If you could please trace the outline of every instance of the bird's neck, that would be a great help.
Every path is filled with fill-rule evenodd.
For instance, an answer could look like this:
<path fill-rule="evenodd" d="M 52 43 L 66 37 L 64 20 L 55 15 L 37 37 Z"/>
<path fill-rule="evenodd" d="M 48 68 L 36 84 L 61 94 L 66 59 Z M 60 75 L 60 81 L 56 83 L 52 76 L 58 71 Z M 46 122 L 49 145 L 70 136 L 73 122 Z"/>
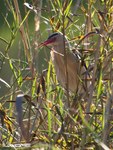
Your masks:
<path fill-rule="evenodd" d="M 54 50 L 59 53 L 64 54 L 64 44 L 62 42 L 61 44 L 55 45 L 53 45 L 53 50 Z M 65 49 L 66 47 L 70 48 L 69 44 L 66 44 L 65 42 Z"/>

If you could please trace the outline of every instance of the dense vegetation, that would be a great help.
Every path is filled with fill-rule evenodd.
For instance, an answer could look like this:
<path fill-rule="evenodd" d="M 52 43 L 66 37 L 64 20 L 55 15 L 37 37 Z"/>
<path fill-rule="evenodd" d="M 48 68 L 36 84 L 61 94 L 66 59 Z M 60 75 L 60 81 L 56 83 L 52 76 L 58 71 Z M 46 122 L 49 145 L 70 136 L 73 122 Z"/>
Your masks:
<path fill-rule="evenodd" d="M 0 83 L 6 86 L 5 91 L 1 85 L 0 87 L 4 94 L 0 94 L 0 116 L 1 120 L 0 133 L 0 138 L 1 148 L 27 148 L 25 147 L 44 149 L 72 149 L 70 150 L 79 149 L 104 149 L 108 150 L 113 148 L 113 82 L 112 84 L 113 76 L 113 4 L 112 0 L 101 1 L 97 0 L 79 1 L 81 0 L 53 0 L 48 0 L 44 5 L 42 0 L 36 0 L 32 1 L 32 5 L 26 4 L 24 5 L 25 13 L 24 19 L 22 19 L 20 7 L 17 0 L 6 0 L 5 3 L 10 14 L 13 19 L 13 23 L 9 22 L 7 17 L 3 13 L 4 20 L 10 30 L 11 39 L 7 41 L 7 37 L 0 37 L 0 41 L 5 44 L 0 51 L 0 74 L 2 74 L 3 70 L 9 68 L 12 72 L 10 83 L 4 80 L 4 75 L 0 76 Z M 66 35 L 69 40 L 71 46 L 81 52 L 82 57 L 81 59 L 86 62 L 90 76 L 86 81 L 91 80 L 91 86 L 87 98 L 81 100 L 81 97 L 75 93 L 71 96 L 66 93 L 58 83 L 55 73 L 54 67 L 48 53 L 52 49 L 44 48 L 38 48 L 39 43 L 45 40 L 50 34 L 56 32 L 61 32 Z M 18 34 L 20 34 L 20 38 L 16 50 L 19 58 L 13 58 L 9 56 Z M 28 22 L 31 13 L 35 14 L 34 21 L 35 27 L 31 34 L 29 28 L 29 22 L 34 19 L 32 17 Z M 47 68 L 41 64 L 41 59 L 45 59 Z M 5 63 L 7 60 L 7 68 L 5 68 Z"/>

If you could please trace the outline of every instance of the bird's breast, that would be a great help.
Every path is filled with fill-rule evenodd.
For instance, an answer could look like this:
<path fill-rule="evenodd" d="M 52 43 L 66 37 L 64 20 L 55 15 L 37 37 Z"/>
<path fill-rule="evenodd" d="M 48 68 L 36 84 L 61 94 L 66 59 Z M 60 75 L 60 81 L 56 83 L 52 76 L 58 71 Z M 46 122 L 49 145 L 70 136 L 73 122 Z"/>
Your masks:
<path fill-rule="evenodd" d="M 65 88 L 65 75 L 64 64 L 64 60 L 63 55 L 62 57 L 59 53 L 52 51 L 51 52 L 51 56 L 53 64 L 55 69 L 55 74 L 56 72 L 57 79 L 61 86 Z"/>
<path fill-rule="evenodd" d="M 69 90 L 71 94 L 77 90 L 78 90 L 78 93 L 84 93 L 84 89 L 82 83 L 81 85 L 79 77 L 81 78 L 81 74 L 86 71 L 85 67 L 84 66 L 81 70 L 81 61 L 78 60 L 78 58 L 68 51 L 67 52 L 67 68 L 68 78 L 68 82 Z M 60 54 L 63 54 L 56 51 L 51 51 L 51 56 L 55 70 L 55 71 L 57 78 L 58 81 L 63 88 L 66 89 L 66 80 L 67 82 L 66 78 L 65 71 L 64 56 Z M 83 76 L 82 76 L 83 79 L 85 77 Z"/>

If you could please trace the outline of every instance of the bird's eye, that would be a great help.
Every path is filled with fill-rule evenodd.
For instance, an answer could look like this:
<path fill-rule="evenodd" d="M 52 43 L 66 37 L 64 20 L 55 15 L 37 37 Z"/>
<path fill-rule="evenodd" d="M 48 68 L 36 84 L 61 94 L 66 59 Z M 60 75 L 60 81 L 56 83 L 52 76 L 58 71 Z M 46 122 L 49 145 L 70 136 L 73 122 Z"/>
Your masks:
<path fill-rule="evenodd" d="M 31 3 L 30 5 L 29 3 L 29 7 L 32 7 Z"/>

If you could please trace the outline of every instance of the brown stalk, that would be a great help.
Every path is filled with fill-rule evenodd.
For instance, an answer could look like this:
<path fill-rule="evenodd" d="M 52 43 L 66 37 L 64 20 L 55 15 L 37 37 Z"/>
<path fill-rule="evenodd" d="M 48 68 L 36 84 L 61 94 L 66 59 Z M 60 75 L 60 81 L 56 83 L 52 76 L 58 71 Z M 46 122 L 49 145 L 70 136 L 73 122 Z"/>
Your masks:
<path fill-rule="evenodd" d="M 33 57 L 36 61 L 36 70 L 38 70 L 38 45 L 37 47 L 38 43 L 38 39 L 39 41 L 38 35 L 40 35 L 40 22 L 41 10 L 37 10 L 37 13 L 35 13 L 34 22 L 35 20 L 35 27 L 34 40 L 33 45 L 35 46 L 35 50 L 33 55 L 35 55 Z M 42 5 L 42 0 L 39 1 L 37 0 L 34 1 L 38 3 L 37 4 L 41 9 Z M 36 3 L 33 3 L 33 7 L 34 5 Z"/>
<path fill-rule="evenodd" d="M 80 26 L 78 26 L 73 22 L 72 17 L 71 19 L 68 15 L 67 17 L 69 20 L 70 21 L 71 21 L 76 28 L 81 32 L 83 33 L 83 31 L 78 27 Z M 67 28 L 67 27 L 66 26 L 66 28 Z"/>
<path fill-rule="evenodd" d="M 19 29 L 21 35 L 21 39 L 22 38 L 25 50 L 28 61 L 31 71 L 33 77 L 35 77 L 36 73 L 35 73 L 32 61 L 29 61 L 29 54 L 27 41 L 24 29 L 24 27 L 22 24 Z M 22 21 L 20 12 L 17 0 L 13 0 L 14 2 L 15 7 L 17 15 L 18 15 L 19 19 L 19 23 L 20 25 Z"/>
<path fill-rule="evenodd" d="M 32 77 L 33 78 L 35 78 L 36 74 L 35 70 L 34 69 L 33 62 L 31 61 L 29 61 L 29 54 L 28 45 L 25 33 L 23 24 L 22 24 L 19 29 L 24 46 L 25 50 L 25 51 L 29 65 L 31 71 Z M 19 25 L 22 21 L 20 11 L 19 9 L 18 2 L 17 0 L 13 0 L 14 2 L 15 7 L 17 15 L 18 15 L 19 21 Z M 30 113 L 29 111 L 29 115 L 28 128 L 28 134 L 27 139 L 28 137 L 27 142 L 29 139 L 29 134 L 30 120 Z M 44 114 L 44 110 L 40 110 L 42 111 L 42 114 Z M 30 104 L 29 108 L 31 108 L 31 101 Z M 37 83 L 36 85 L 36 92 L 37 90 Z M 42 104 L 40 99 L 39 103 Z"/>
<path fill-rule="evenodd" d="M 99 0 L 97 0 L 98 10 L 100 10 L 100 4 Z"/>
<path fill-rule="evenodd" d="M 77 0 L 76 4 L 75 4 L 72 14 L 75 14 L 77 10 L 81 0 Z M 68 18 L 70 20 L 68 21 L 66 28 L 69 26 L 70 21 L 72 22 L 73 15 L 71 15 L 70 19 L 71 18 L 71 20 Z M 67 17 L 69 17 L 67 16 Z"/>
<path fill-rule="evenodd" d="M 24 29 L 24 27 L 22 24 L 19 29 L 21 36 L 21 37 L 23 41 L 24 46 L 26 55 L 28 60 L 29 66 L 31 70 L 32 77 L 35 77 L 36 73 L 35 73 L 32 61 L 29 61 L 29 53 L 27 41 Z M 15 6 L 16 12 L 19 18 L 19 23 L 20 25 L 22 21 L 20 12 L 18 4 L 18 1 L 16 0 L 14 0 L 14 4 Z M 29 107 L 29 112 L 28 125 L 27 140 L 28 143 L 29 141 L 29 135 L 30 121 L 31 107 L 31 101 Z"/>
<path fill-rule="evenodd" d="M 67 102 L 68 100 L 67 104 L 67 108 L 71 107 L 70 106 L 69 97 L 69 87 L 68 78 L 67 65 L 67 56 L 65 44 L 65 34 L 64 21 L 65 17 L 64 14 L 64 10 L 63 13 L 63 17 L 62 15 L 63 23 L 63 38 L 64 52 L 64 57 L 65 71 L 66 82 L 67 96 Z"/>
<path fill-rule="evenodd" d="M 11 12 L 12 12 L 12 9 L 10 4 L 8 0 L 6 0 L 7 3 L 9 7 Z"/>
<path fill-rule="evenodd" d="M 106 63 L 102 69 L 102 71 L 104 71 L 109 63 L 112 59 L 113 57 L 113 52 L 107 62 L 105 60 Z M 106 58 L 105 57 L 105 59 L 106 59 Z"/>
<path fill-rule="evenodd" d="M 112 74 L 112 69 L 113 71 L 112 66 L 112 61 L 111 59 L 111 63 L 110 76 L 110 87 L 111 91 L 109 92 L 112 92 L 107 95 L 107 101 L 105 107 L 105 116 L 104 120 L 105 118 L 104 125 L 104 129 L 102 135 L 102 142 L 106 144 L 107 144 L 107 140 L 109 135 L 110 129 L 110 117 L 111 119 L 110 115 L 112 106 L 113 94 L 113 87 L 111 83 L 112 83 L 112 77 L 113 79 Z"/>
<path fill-rule="evenodd" d="M 102 20 L 100 30 L 100 32 L 97 44 L 97 49 L 95 55 L 95 59 L 94 57 L 95 62 L 93 72 L 92 82 L 90 90 L 90 94 L 89 98 L 86 112 L 88 112 L 90 109 L 90 107 L 92 99 L 93 92 L 94 88 L 94 84 L 96 76 L 97 64 L 97 59 L 98 61 L 100 47 L 101 41 L 101 36 L 100 35 L 102 34 L 104 25 L 104 20 Z M 86 119 L 87 121 L 89 117 L 89 116 L 87 114 Z M 104 10 L 105 12 L 106 3 L 104 5 Z"/>
<path fill-rule="evenodd" d="M 29 29 L 28 23 L 28 19 L 27 17 L 25 21 L 27 30 L 28 37 L 29 35 L 29 31 L 28 33 Z M 25 5 L 24 7 L 25 11 L 25 14 L 27 14 L 27 10 Z M 24 0 L 24 4 L 26 1 L 27 0 Z"/>
<path fill-rule="evenodd" d="M 91 2 L 92 1 L 88 0 L 88 17 L 86 30 L 86 34 L 90 32 L 91 26 Z M 89 37 L 86 37 L 86 43 L 89 43 Z M 89 49 L 89 45 L 85 45 L 85 48 L 88 49 Z"/>
<path fill-rule="evenodd" d="M 85 52 L 90 53 L 97 51 L 94 49 L 82 49 L 84 48 L 80 49 L 82 48 L 77 48 L 76 50 Z"/>
<path fill-rule="evenodd" d="M 95 59 L 94 57 L 95 62 L 93 70 L 92 82 L 91 83 L 90 92 L 87 106 L 86 111 L 86 113 L 91 111 L 90 110 L 93 94 L 95 81 L 97 68 L 97 63 L 99 55 L 99 53 L 101 42 L 101 37 L 102 39 L 101 34 L 103 33 L 104 25 L 104 20 L 103 18 L 100 26 L 100 31 L 97 44 L 97 49 L 95 55 Z M 81 142 L 80 147 L 83 147 L 83 145 L 86 135 L 86 131 L 84 130 Z M 106 3 L 105 1 L 103 12 L 106 12 Z M 88 122 L 89 119 L 89 115 L 87 114 L 85 118 Z"/>
<path fill-rule="evenodd" d="M 97 34 L 97 32 L 93 31 L 90 32 L 86 34 L 85 35 L 78 43 L 75 48 L 76 50 L 78 46 L 85 38 L 87 38 L 89 36 L 94 35 L 92 34 Z M 87 48 L 88 47 L 84 48 L 87 49 Z"/>
<path fill-rule="evenodd" d="M 36 8 L 36 9 L 38 13 L 36 14 L 35 12 L 35 19 L 34 17 L 35 23 L 35 41 L 37 42 L 34 42 L 35 47 L 35 51 L 39 52 L 38 51 L 38 47 L 36 43 L 38 43 L 38 41 L 39 37 L 38 39 L 39 35 L 42 41 L 42 39 L 40 31 L 40 22 L 41 10 L 45 10 L 43 9 L 42 8 L 42 0 L 35 0 L 33 4 L 34 5 L 37 1 L 38 8 Z M 48 130 L 48 126 L 45 119 L 44 119 L 46 117 L 46 114 L 44 110 L 42 110 L 44 109 L 40 110 L 42 114 L 42 118 L 45 120 L 43 120 L 44 125 L 46 130 Z M 39 102 L 38 108 L 44 108 L 42 101 L 43 97 L 42 99 L 40 95 L 38 98 L 38 104 Z M 33 124 L 30 131 L 30 135 L 31 137 L 33 127 L 34 127 L 36 120 L 36 119 L 38 115 L 39 110 L 37 110 L 36 117 L 34 120 Z M 36 53 L 34 53 L 36 60 L 36 67 L 38 71 L 38 52 L 36 56 Z M 44 51 L 46 58 L 47 62 L 49 62 L 48 59 L 47 54 L 44 46 Z M 40 81 L 38 82 L 41 82 L 41 78 Z M 43 91 L 44 93 L 46 92 L 44 91 Z M 36 92 L 37 94 L 37 91 Z"/>

